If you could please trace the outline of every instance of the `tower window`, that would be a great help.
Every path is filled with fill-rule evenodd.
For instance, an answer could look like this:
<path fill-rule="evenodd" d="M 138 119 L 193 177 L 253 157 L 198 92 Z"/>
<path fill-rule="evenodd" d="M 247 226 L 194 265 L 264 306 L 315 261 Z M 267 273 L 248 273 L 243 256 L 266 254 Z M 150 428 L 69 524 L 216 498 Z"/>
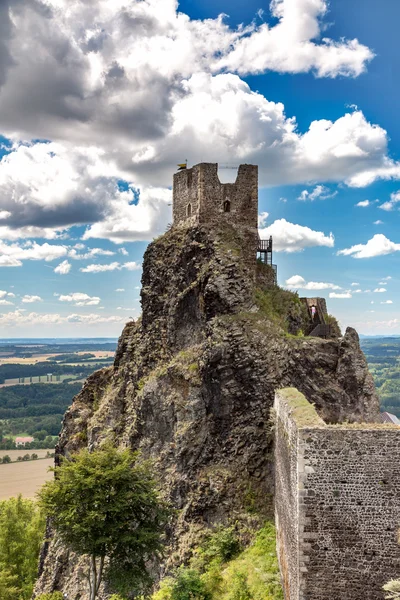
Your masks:
<path fill-rule="evenodd" d="M 229 200 L 225 200 L 223 204 L 223 208 L 225 213 L 229 213 L 231 209 L 231 202 Z"/>
<path fill-rule="evenodd" d="M 192 206 L 190 202 L 187 206 L 187 217 L 191 217 L 192 213 Z"/>

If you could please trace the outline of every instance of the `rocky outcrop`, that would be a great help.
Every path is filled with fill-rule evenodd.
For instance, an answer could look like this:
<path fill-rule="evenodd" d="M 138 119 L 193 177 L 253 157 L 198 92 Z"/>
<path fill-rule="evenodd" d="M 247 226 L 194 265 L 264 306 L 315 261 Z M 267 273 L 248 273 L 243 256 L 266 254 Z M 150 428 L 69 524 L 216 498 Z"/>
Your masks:
<path fill-rule="evenodd" d="M 119 445 L 141 450 L 143 457 L 152 459 L 166 495 L 179 511 L 170 535 L 166 562 L 158 570 L 159 575 L 186 558 L 206 527 L 235 520 L 254 526 L 270 511 L 273 491 L 270 412 L 276 388 L 293 386 L 304 393 L 327 422 L 376 420 L 378 411 L 378 399 L 355 330 L 348 329 L 344 337 L 337 340 L 324 340 L 293 335 L 301 330 L 301 306 L 297 296 L 284 293 L 285 311 L 278 310 L 280 289 L 257 289 L 253 274 L 241 260 L 242 239 L 234 228 L 226 228 L 218 232 L 196 227 L 172 229 L 149 246 L 144 259 L 141 297 L 143 313 L 141 320 L 127 324 L 120 338 L 113 367 L 101 370 L 90 377 L 66 413 L 56 455 L 67 455 L 84 446 L 94 448 L 107 438 Z M 80 563 L 54 539 L 44 551 L 36 594 L 61 588 L 73 600 L 85 598 L 86 582 L 81 579 Z"/>

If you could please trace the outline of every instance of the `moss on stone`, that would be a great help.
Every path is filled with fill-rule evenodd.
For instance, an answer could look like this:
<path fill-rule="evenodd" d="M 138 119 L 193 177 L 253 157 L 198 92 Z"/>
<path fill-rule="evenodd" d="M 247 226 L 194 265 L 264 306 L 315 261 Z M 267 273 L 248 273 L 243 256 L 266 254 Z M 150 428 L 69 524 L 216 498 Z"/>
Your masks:
<path fill-rule="evenodd" d="M 327 427 L 323 420 L 319 416 L 314 406 L 310 404 L 303 394 L 294 388 L 285 388 L 277 392 L 277 395 L 283 399 L 291 410 L 291 417 L 299 429 L 311 427 Z"/>

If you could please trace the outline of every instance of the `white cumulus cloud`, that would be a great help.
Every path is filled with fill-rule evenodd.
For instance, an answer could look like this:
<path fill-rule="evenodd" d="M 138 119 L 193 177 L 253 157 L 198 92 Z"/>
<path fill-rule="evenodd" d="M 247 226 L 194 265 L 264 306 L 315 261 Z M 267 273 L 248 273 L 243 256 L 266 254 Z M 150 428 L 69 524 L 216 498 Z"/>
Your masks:
<path fill-rule="evenodd" d="M 310 193 L 308 190 L 304 190 L 299 194 L 298 200 L 305 201 L 310 200 L 308 201 L 313 201 L 317 199 L 322 199 L 322 200 L 334 197 L 337 195 L 337 191 L 331 193 L 330 189 L 322 185 L 317 185 Z"/>
<path fill-rule="evenodd" d="M 312 230 L 308 227 L 291 223 L 284 219 L 279 219 L 267 227 L 259 231 L 260 237 L 265 239 L 272 235 L 274 242 L 274 250 L 288 253 L 299 252 L 310 247 L 319 246 L 334 247 L 334 237 L 332 233 L 326 235 L 322 232 Z"/>
<path fill-rule="evenodd" d="M 361 201 L 356 204 L 357 207 L 367 207 L 371 205 L 371 202 L 368 200 L 363 200 L 365 201 Z"/>
<path fill-rule="evenodd" d="M 341 287 L 332 283 L 322 282 L 314 282 L 312 281 L 308 282 L 302 277 L 298 275 L 294 275 L 286 281 L 286 286 L 293 289 L 319 290 L 332 289 L 336 290 L 341 288 Z"/>
<path fill-rule="evenodd" d="M 79 270 L 86 273 L 96 273 L 108 271 L 120 270 L 124 269 L 131 270 L 140 270 L 142 265 L 134 261 L 125 263 L 121 264 L 119 262 L 115 262 L 107 264 L 91 264 L 84 267 Z"/>
<path fill-rule="evenodd" d="M 59 264 L 54 270 L 54 272 L 58 274 L 65 275 L 69 273 L 71 269 L 71 264 L 67 261 L 69 260 L 65 260 Z"/>
<path fill-rule="evenodd" d="M 100 302 L 100 298 L 96 296 L 91 297 L 85 293 L 77 292 L 66 295 L 59 295 L 59 301 L 64 302 L 73 302 L 77 306 L 87 306 L 98 305 Z"/>
<path fill-rule="evenodd" d="M 333 292 L 329 293 L 329 298 L 342 299 L 348 299 L 352 298 L 352 296 L 351 292 L 347 292 L 341 293 L 340 293 Z"/>
<path fill-rule="evenodd" d="M 24 295 L 22 299 L 22 302 L 25 303 L 31 303 L 40 302 L 44 300 L 39 296 L 37 295 Z"/>
<path fill-rule="evenodd" d="M 357 259 L 368 258 L 390 254 L 397 251 L 400 251 L 400 244 L 392 242 L 392 241 L 382 234 L 376 234 L 365 244 L 358 244 L 346 249 L 338 251 L 338 255 L 352 256 Z"/>
<path fill-rule="evenodd" d="M 400 191 L 398 191 L 391 194 L 390 200 L 380 205 L 379 208 L 386 211 L 391 211 L 395 209 L 397 205 L 400 201 Z"/>

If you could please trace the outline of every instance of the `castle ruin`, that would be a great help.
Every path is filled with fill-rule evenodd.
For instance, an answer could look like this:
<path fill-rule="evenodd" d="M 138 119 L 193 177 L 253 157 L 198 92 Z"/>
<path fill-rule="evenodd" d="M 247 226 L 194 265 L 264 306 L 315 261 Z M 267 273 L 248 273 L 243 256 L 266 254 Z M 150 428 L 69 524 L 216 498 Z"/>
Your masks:
<path fill-rule="evenodd" d="M 274 283 L 276 283 L 276 266 L 272 264 L 272 238 L 261 240 L 258 234 L 258 165 L 239 165 L 235 183 L 221 183 L 218 174 L 218 163 L 200 163 L 189 168 L 185 168 L 174 174 L 173 195 L 173 207 L 174 225 L 195 226 L 195 225 L 218 226 L 224 223 L 234 226 L 241 234 L 243 241 L 243 261 L 255 272 L 257 255 L 262 262 L 271 266 L 275 270 Z"/>

